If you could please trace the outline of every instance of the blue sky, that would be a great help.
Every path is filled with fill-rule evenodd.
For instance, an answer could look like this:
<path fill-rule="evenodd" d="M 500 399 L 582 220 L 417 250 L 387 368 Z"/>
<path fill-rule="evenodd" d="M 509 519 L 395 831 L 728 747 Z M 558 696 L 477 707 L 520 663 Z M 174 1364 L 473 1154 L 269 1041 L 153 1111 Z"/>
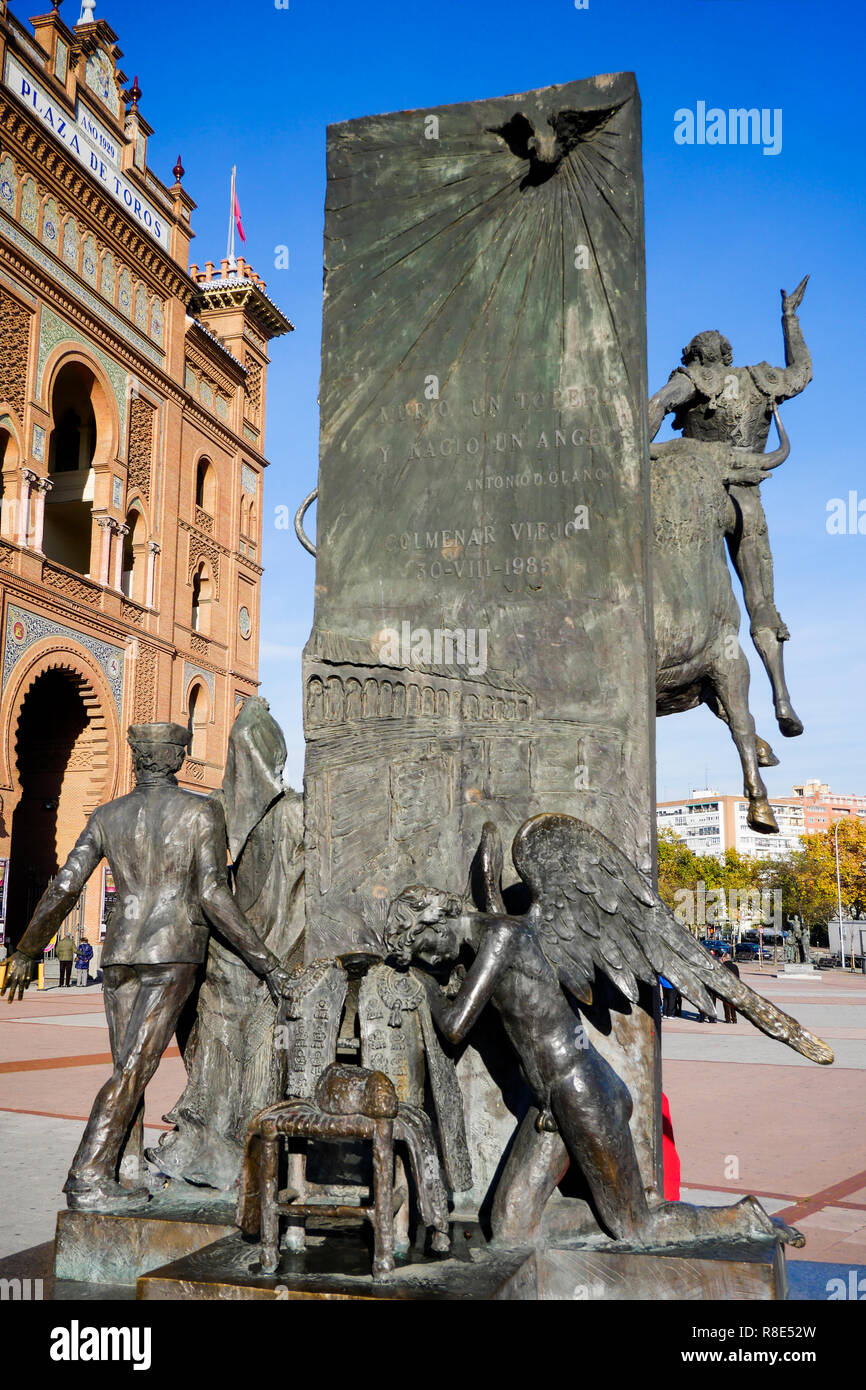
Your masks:
<path fill-rule="evenodd" d="M 225 254 L 229 174 L 234 162 L 247 237 L 246 254 L 297 331 L 271 346 L 261 662 L 262 690 L 286 732 L 291 780 L 301 781 L 300 654 L 311 624 L 314 563 L 289 532 L 273 528 L 275 507 L 295 506 L 316 481 L 326 124 L 371 113 L 500 95 L 616 70 L 636 71 L 643 104 L 650 390 L 664 383 L 687 340 L 699 330 L 718 326 L 733 342 L 736 364 L 782 360 L 779 290 L 812 273 L 800 317 L 814 359 L 815 379 L 804 395 L 782 408 L 792 455 L 763 490 L 775 558 L 777 604 L 793 635 L 785 653 L 793 701 L 807 728 L 803 738 L 785 741 L 776 732 L 768 682 L 755 658 L 751 702 L 758 726 L 783 760 L 766 777 L 771 793 L 789 792 L 793 782 L 817 775 L 839 791 L 866 791 L 866 761 L 861 723 L 866 683 L 866 535 L 828 535 L 827 500 L 856 491 L 866 505 L 866 468 L 856 406 L 862 399 L 864 289 L 863 16 L 859 6 L 834 0 L 763 3 L 759 0 L 592 0 L 580 11 L 571 0 L 415 0 L 291 0 L 288 10 L 263 1 L 191 0 L 171 7 L 100 1 L 95 12 L 117 31 L 126 73 L 140 76 L 142 112 L 154 127 L 149 162 L 166 182 L 179 151 L 186 169 L 185 185 L 198 204 L 192 255 L 200 264 Z M 668 800 L 708 781 L 724 791 L 741 791 L 739 763 L 725 728 L 704 709 L 658 721 L 658 795 Z M 684 146 L 674 143 L 674 112 L 702 101 L 713 107 L 782 108 L 782 149 L 773 157 L 756 146 Z M 289 247 L 289 269 L 274 270 L 275 247 Z M 78 0 L 65 0 L 64 19 L 78 19 Z M 30 10 L 19 1 L 11 6 L 22 19 Z M 752 658 L 747 624 L 741 638 Z"/>

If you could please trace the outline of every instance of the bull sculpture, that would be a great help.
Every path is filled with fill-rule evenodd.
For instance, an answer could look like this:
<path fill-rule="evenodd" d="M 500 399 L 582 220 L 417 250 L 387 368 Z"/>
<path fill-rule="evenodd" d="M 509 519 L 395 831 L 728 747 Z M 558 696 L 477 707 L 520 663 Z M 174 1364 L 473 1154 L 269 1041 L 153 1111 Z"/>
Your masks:
<path fill-rule="evenodd" d="M 653 530 L 653 589 L 656 650 L 656 711 L 659 716 L 685 711 L 703 703 L 728 724 L 743 767 L 744 791 L 749 803 L 748 824 L 759 833 L 778 833 L 778 827 L 758 768 L 777 764 L 770 745 L 758 737 L 749 707 L 749 666 L 738 639 L 740 612 L 731 582 L 725 551 L 725 538 L 736 526 L 735 510 L 727 486 L 758 486 L 789 454 L 789 441 L 774 407 L 779 446 L 773 453 L 757 453 L 720 442 L 679 438 L 650 446 Z"/>

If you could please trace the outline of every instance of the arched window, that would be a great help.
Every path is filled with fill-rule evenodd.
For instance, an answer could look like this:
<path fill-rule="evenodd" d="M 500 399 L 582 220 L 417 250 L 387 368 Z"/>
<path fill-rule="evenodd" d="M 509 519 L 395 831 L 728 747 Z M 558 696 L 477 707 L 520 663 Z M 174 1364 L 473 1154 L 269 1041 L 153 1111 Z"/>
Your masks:
<path fill-rule="evenodd" d="M 122 591 L 125 596 L 141 604 L 146 603 L 146 542 L 144 517 L 137 507 L 131 507 L 126 518 L 127 533 L 124 538 L 122 568 Z"/>
<path fill-rule="evenodd" d="M 17 512 L 17 467 L 19 460 L 19 451 L 16 439 L 11 432 L 0 426 L 0 535 L 9 540 L 17 541 L 18 537 L 16 524 Z M 7 497 L 7 482 L 10 484 Z"/>
<path fill-rule="evenodd" d="M 215 513 L 216 497 L 216 485 L 214 468 L 207 458 L 203 458 L 198 461 L 196 471 L 195 494 L 195 505 L 213 517 Z"/>
<path fill-rule="evenodd" d="M 7 518 L 4 513 L 5 485 L 3 470 L 6 466 L 7 455 L 11 457 L 14 452 L 14 445 L 11 435 L 6 431 L 0 428 L 0 535 L 6 535 L 7 529 Z"/>
<path fill-rule="evenodd" d="M 209 695 L 206 687 L 203 683 L 195 682 L 190 688 L 188 699 L 189 721 L 192 732 L 190 756 L 196 760 L 205 761 L 207 752 L 207 728 L 209 720 Z"/>
<path fill-rule="evenodd" d="M 91 557 L 91 514 L 94 492 L 94 478 L 92 467 L 97 445 L 97 432 L 94 397 L 98 387 L 93 373 L 80 362 L 69 362 L 58 372 L 52 391 L 51 407 L 53 423 L 48 450 L 48 468 L 54 485 L 46 500 L 43 548 L 46 557 L 85 574 L 89 573 Z"/>
<path fill-rule="evenodd" d="M 213 587 L 207 566 L 203 560 L 197 567 L 193 575 L 191 627 L 193 631 L 206 636 L 210 629 L 210 613 L 213 594 Z"/>

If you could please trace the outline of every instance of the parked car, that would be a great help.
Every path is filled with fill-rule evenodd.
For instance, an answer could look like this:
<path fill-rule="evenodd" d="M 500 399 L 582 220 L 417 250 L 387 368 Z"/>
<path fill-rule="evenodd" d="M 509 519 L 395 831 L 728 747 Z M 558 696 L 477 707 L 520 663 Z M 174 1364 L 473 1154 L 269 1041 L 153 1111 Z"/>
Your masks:
<path fill-rule="evenodd" d="M 735 960 L 752 961 L 757 961 L 761 959 L 768 961 L 772 960 L 773 953 L 771 948 L 765 946 L 759 947 L 758 943 L 743 941 L 736 947 Z"/>
<path fill-rule="evenodd" d="M 760 949 L 757 943 L 747 942 L 742 942 L 736 947 L 735 959 L 738 961 L 756 961 L 760 959 L 761 953 Z"/>
<path fill-rule="evenodd" d="M 716 939 L 705 939 L 700 942 L 714 957 L 719 958 L 724 954 L 730 951 L 730 944 Z"/>

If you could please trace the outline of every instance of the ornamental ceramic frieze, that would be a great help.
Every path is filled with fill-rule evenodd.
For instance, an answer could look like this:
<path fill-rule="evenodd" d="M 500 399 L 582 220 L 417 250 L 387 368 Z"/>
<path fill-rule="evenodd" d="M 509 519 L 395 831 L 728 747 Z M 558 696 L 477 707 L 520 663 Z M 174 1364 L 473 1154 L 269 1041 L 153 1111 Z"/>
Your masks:
<path fill-rule="evenodd" d="M 55 638 L 76 643 L 90 653 L 100 666 L 110 687 L 119 715 L 122 710 L 124 675 L 124 648 L 101 640 L 15 605 L 10 605 L 7 610 L 4 640 L 2 686 L 4 690 L 16 665 L 34 644 L 46 638 Z"/>

